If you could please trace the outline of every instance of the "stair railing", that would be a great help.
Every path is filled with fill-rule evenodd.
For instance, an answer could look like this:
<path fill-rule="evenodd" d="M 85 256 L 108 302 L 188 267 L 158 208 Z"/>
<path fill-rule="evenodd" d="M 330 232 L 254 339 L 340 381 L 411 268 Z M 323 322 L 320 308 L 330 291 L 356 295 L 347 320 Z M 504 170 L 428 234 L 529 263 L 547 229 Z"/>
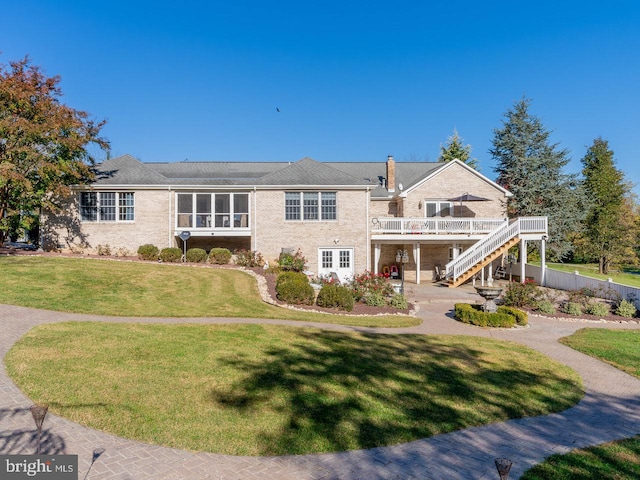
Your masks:
<path fill-rule="evenodd" d="M 476 243 L 453 260 L 446 264 L 445 269 L 446 275 L 446 279 L 454 281 L 463 274 L 513 238 L 523 233 L 547 233 L 547 217 L 520 217 L 509 221 L 506 218 L 504 224 L 495 229 L 484 238 Z"/>

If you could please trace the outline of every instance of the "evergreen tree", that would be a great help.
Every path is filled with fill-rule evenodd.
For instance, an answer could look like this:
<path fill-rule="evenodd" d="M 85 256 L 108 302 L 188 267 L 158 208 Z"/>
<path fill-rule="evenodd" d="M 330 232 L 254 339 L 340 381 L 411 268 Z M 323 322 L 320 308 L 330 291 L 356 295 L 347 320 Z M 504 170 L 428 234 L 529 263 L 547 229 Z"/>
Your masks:
<path fill-rule="evenodd" d="M 512 218 L 523 216 L 547 216 L 549 221 L 549 234 L 548 253 L 550 258 L 559 259 L 571 251 L 571 235 L 580 229 L 582 214 L 582 198 L 580 189 L 574 175 L 564 174 L 563 169 L 569 161 L 568 151 L 550 143 L 550 132 L 546 130 L 539 119 L 529 113 L 530 99 L 524 98 L 506 112 L 502 128 L 494 130 L 493 146 L 489 151 L 496 163 L 497 182 L 513 194 L 508 200 L 506 205 L 507 215 Z"/>
<path fill-rule="evenodd" d="M 630 186 L 625 182 L 623 172 L 615 168 L 614 152 L 610 149 L 607 141 L 597 137 L 582 160 L 585 193 L 591 201 L 587 213 L 583 235 L 582 249 L 587 256 L 597 259 L 600 273 L 606 274 L 613 262 L 633 263 L 635 255 L 634 249 L 638 235 L 637 228 L 637 221 L 630 196 Z"/>
<path fill-rule="evenodd" d="M 463 140 L 459 135 L 456 129 L 454 129 L 453 135 L 448 137 L 446 145 L 440 144 L 440 155 L 438 159 L 439 162 L 448 162 L 452 160 L 457 159 L 465 163 L 478 171 L 479 168 L 477 159 L 471 157 L 471 152 L 472 148 L 471 145 L 464 145 Z"/>

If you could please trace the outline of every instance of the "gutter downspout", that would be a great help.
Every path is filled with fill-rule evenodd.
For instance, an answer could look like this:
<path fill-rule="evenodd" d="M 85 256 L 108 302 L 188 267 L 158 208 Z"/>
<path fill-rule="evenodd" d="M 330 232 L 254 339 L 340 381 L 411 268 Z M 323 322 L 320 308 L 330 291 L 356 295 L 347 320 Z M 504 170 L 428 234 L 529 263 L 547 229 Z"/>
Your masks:
<path fill-rule="evenodd" d="M 254 252 L 257 251 L 257 219 L 256 194 L 257 190 L 254 184 L 253 191 L 253 218 L 252 222 L 253 226 L 252 230 L 253 230 L 251 243 L 252 245 L 252 249 Z"/>
<path fill-rule="evenodd" d="M 168 186 L 168 207 L 169 205 L 168 212 L 168 242 L 167 246 L 171 248 L 172 234 L 171 222 L 172 216 L 172 193 L 171 186 Z"/>
<path fill-rule="evenodd" d="M 369 214 L 370 204 L 370 187 L 367 187 L 365 199 L 366 203 L 365 207 L 366 211 L 366 219 L 365 217 L 366 225 L 366 264 L 367 266 L 365 270 L 369 270 L 371 265 L 371 247 L 370 224 Z"/>

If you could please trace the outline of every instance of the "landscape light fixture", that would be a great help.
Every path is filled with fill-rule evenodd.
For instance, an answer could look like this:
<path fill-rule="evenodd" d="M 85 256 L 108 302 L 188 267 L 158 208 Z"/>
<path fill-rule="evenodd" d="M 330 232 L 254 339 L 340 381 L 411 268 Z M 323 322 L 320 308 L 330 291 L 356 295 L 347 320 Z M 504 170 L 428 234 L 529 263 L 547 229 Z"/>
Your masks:
<path fill-rule="evenodd" d="M 494 461 L 501 480 L 508 480 L 509 473 L 513 463 L 512 461 L 506 458 L 496 458 Z"/>
<path fill-rule="evenodd" d="M 37 453 L 39 456 L 40 452 L 41 436 L 43 424 L 48 410 L 48 405 L 44 404 L 43 405 L 35 404 L 30 407 L 30 410 L 36 425 L 38 435 L 37 438 Z"/>

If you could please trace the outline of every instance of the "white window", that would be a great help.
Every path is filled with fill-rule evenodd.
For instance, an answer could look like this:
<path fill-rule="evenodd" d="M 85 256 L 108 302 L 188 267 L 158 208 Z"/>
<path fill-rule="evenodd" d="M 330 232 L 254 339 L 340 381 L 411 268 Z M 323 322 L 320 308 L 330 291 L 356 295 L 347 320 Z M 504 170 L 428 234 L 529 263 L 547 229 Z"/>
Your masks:
<path fill-rule="evenodd" d="M 313 221 L 322 220 L 324 221 L 337 219 L 337 196 L 336 192 L 285 192 L 285 220 L 298 220 Z"/>
<path fill-rule="evenodd" d="M 81 192 L 79 198 L 81 220 L 89 222 L 131 222 L 135 220 L 134 192 Z"/>
<path fill-rule="evenodd" d="M 177 193 L 176 227 L 181 228 L 230 228 L 249 228 L 249 193 L 190 193 Z"/>
<path fill-rule="evenodd" d="M 427 218 L 434 217 L 442 217 L 453 216 L 452 206 L 451 202 L 445 201 L 431 201 L 425 200 L 425 215 Z"/>

